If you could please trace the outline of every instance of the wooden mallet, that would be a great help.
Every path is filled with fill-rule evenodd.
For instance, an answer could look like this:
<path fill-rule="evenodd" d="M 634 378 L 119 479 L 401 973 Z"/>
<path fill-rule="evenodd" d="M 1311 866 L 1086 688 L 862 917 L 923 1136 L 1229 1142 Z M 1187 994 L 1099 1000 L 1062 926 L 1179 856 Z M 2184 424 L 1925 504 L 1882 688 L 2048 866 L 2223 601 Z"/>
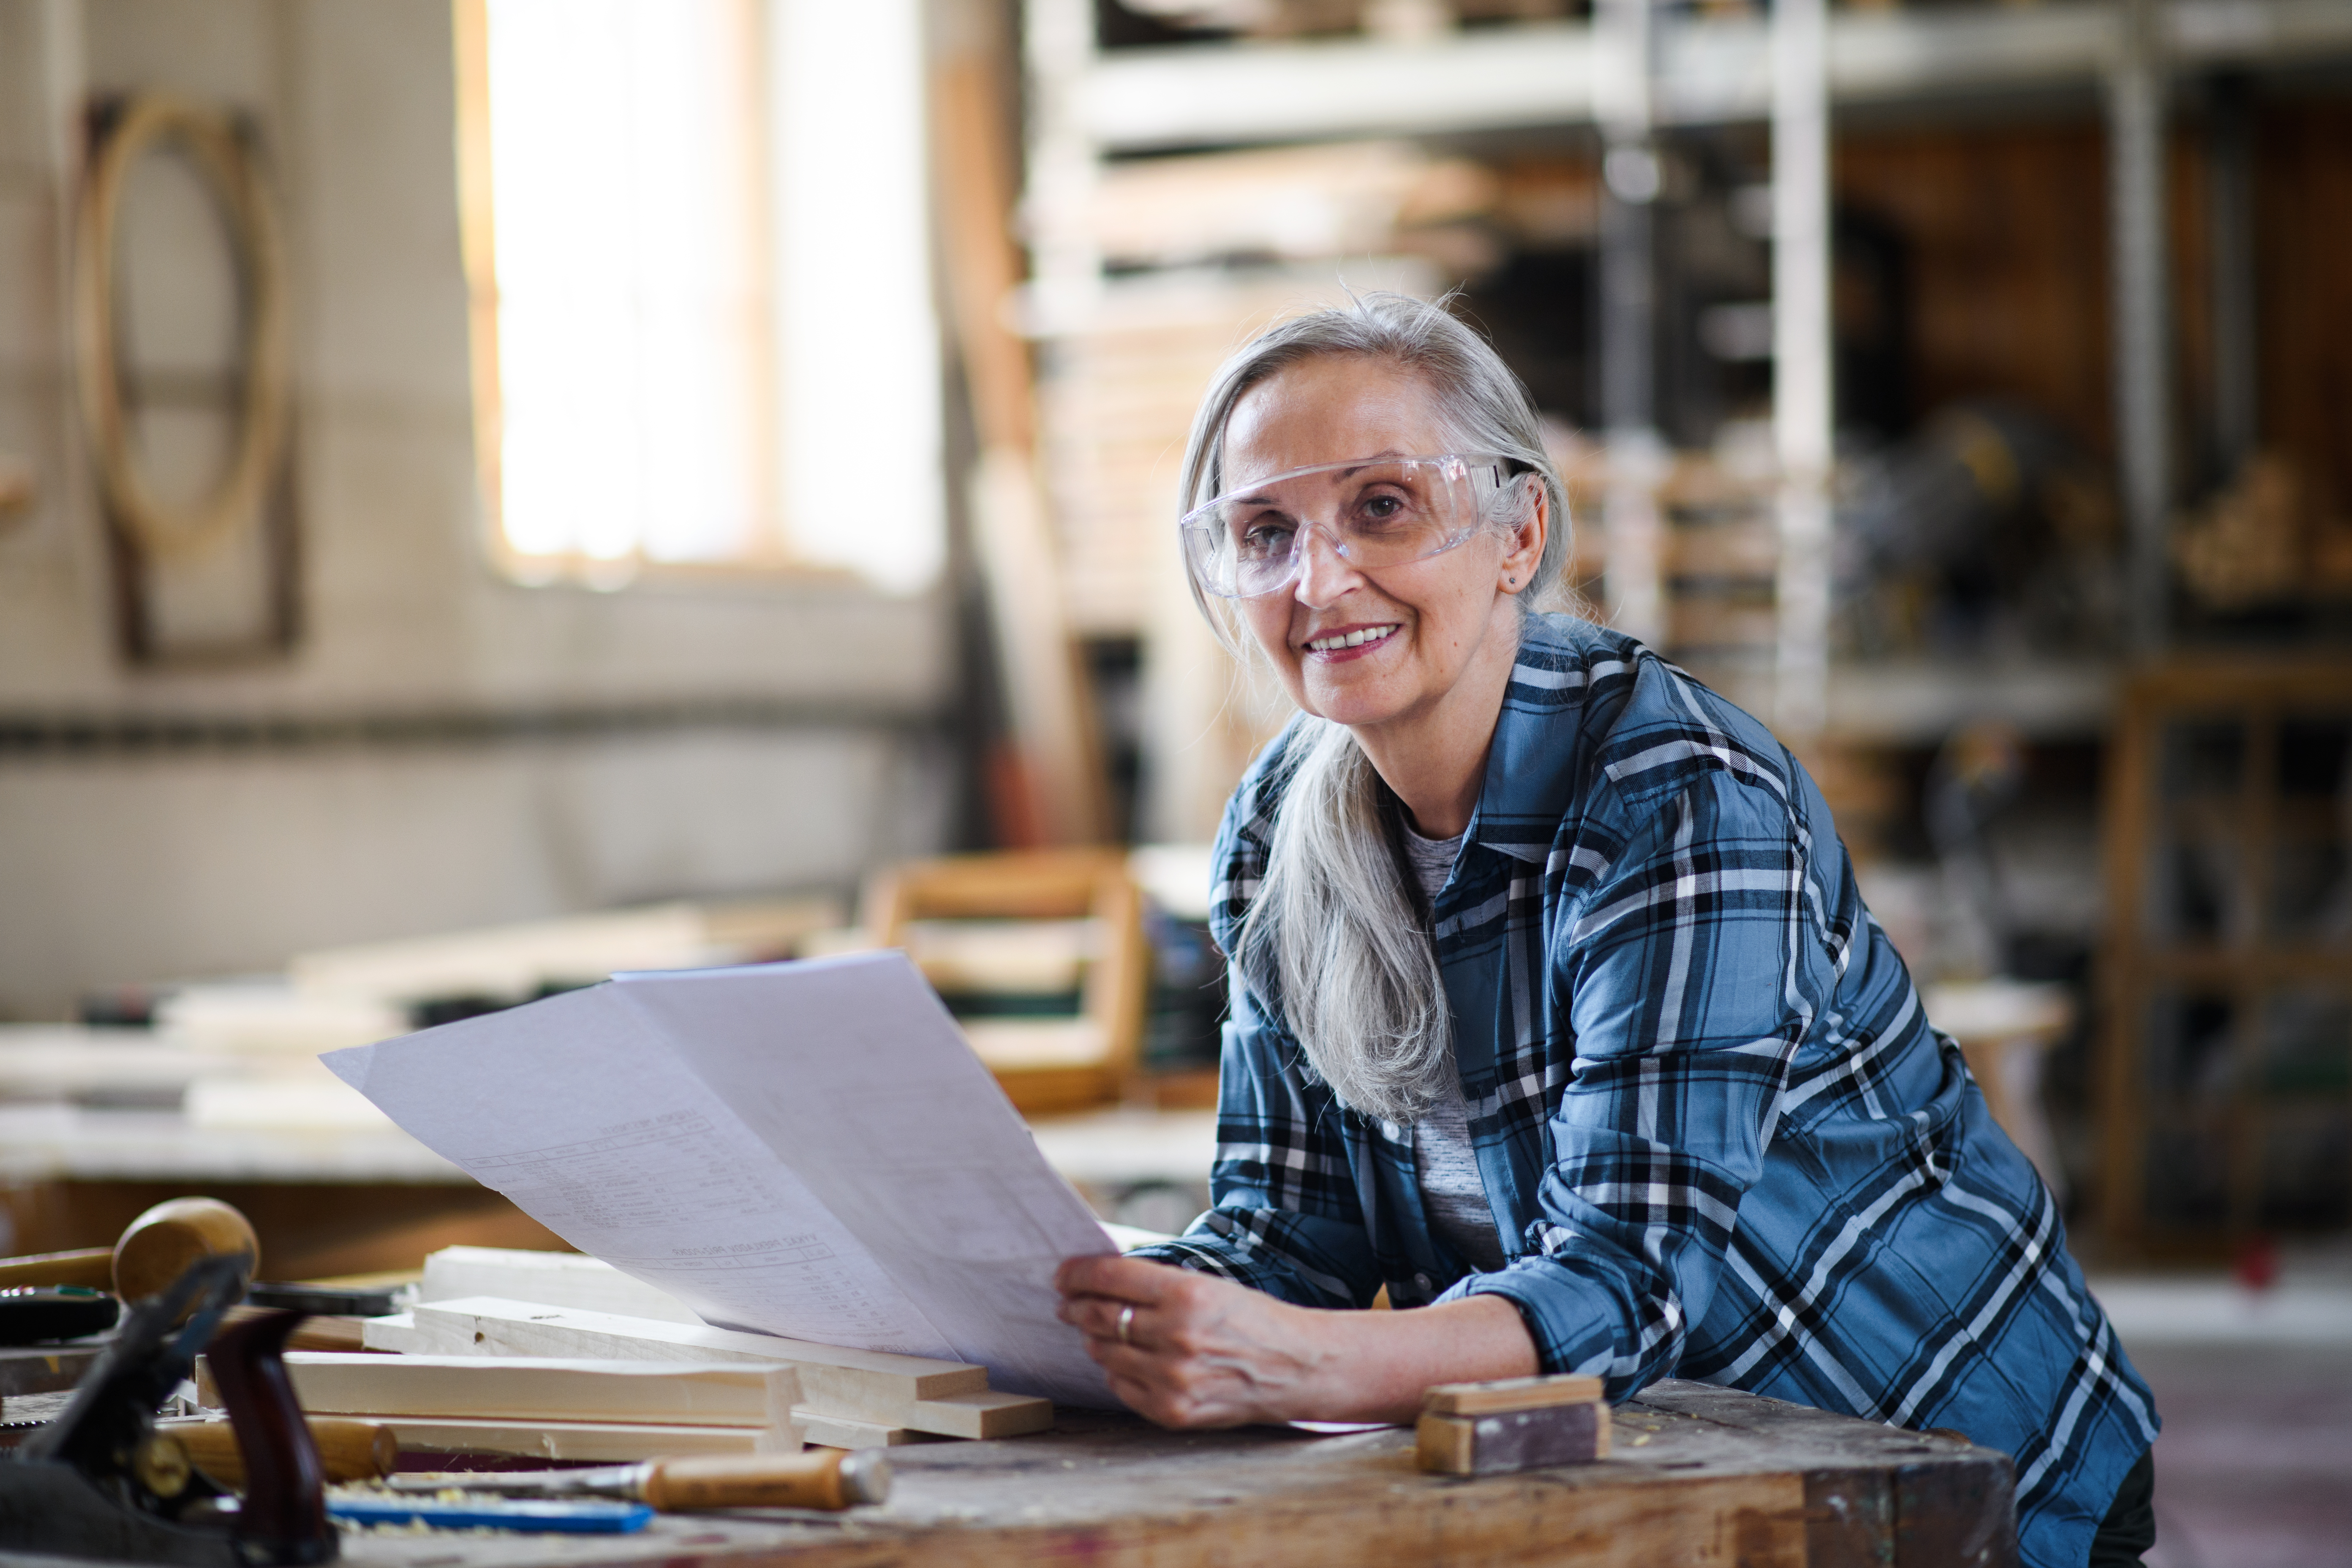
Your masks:
<path fill-rule="evenodd" d="M 110 1290 L 128 1301 L 139 1301 L 169 1287 L 198 1258 L 243 1253 L 247 1258 L 247 1279 L 253 1279 L 260 1258 L 257 1237 L 250 1223 L 236 1208 L 218 1199 L 193 1195 L 154 1205 L 132 1221 L 111 1248 L 86 1248 L 0 1259 L 0 1288 L 70 1285 Z"/>

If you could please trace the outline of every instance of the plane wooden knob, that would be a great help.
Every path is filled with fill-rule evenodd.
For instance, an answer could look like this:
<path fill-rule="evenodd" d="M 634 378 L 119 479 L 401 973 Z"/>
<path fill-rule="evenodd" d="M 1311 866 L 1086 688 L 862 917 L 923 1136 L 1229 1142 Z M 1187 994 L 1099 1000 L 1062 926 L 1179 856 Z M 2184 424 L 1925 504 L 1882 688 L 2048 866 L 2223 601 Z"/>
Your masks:
<path fill-rule="evenodd" d="M 194 1263 L 205 1257 L 244 1255 L 247 1258 L 246 1279 L 251 1279 L 258 1268 L 258 1239 L 249 1221 L 233 1206 L 215 1198 L 194 1196 L 168 1200 L 146 1210 L 123 1232 L 112 1254 L 112 1279 L 116 1293 L 127 1302 L 141 1301 L 168 1288 Z"/>

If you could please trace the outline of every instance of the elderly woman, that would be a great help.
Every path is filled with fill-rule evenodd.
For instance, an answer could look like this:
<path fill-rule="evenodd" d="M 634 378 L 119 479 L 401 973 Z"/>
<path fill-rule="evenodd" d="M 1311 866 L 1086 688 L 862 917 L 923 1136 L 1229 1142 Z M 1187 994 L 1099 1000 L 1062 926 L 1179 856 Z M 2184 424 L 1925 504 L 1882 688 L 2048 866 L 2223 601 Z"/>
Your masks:
<path fill-rule="evenodd" d="M 1487 345 L 1436 305 L 1376 295 L 1267 331 L 1219 372 L 1189 440 L 1181 539 L 1195 593 L 1228 637 L 1270 662 L 1301 712 L 1255 762 L 1229 804 L 1217 851 L 1215 934 L 1233 963 L 1213 1208 L 1172 1244 L 1063 1267 L 1064 1310 L 1130 1406 L 1171 1426 L 1316 1419 L 1409 1419 L 1434 1382 L 1597 1372 L 1618 1400 L 1661 1377 L 1694 1378 L 1916 1428 L 1951 1427 L 2014 1456 L 2022 1545 L 2033 1563 L 2083 1563 L 2095 1543 L 2129 1562 L 2147 1541 L 2152 1405 L 2068 1253 L 2050 1193 L 1993 1121 L 1955 1046 L 1930 1028 L 1905 966 L 1864 907 L 1823 800 L 1798 762 L 1759 724 L 1630 638 L 1530 604 L 1557 590 L 1569 519 L 1527 394 Z"/>

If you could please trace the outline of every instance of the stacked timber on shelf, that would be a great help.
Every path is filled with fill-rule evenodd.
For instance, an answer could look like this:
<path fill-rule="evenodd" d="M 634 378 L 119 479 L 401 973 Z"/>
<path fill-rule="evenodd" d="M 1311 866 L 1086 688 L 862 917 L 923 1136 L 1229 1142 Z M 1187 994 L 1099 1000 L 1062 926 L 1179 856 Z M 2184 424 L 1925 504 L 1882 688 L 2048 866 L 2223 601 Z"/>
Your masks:
<path fill-rule="evenodd" d="M 706 1325 L 681 1303 L 592 1258 L 458 1247 L 429 1258 L 415 1308 L 365 1323 L 366 1354 L 292 1354 L 287 1359 L 299 1399 L 310 1413 L 364 1416 L 394 1427 L 405 1448 L 610 1461 L 694 1453 L 791 1451 L 804 1442 L 841 1447 L 888 1447 L 927 1437 L 1005 1437 L 1046 1429 L 1053 1422 L 1050 1401 L 990 1390 L 986 1368 L 964 1363 L 831 1346 Z"/>

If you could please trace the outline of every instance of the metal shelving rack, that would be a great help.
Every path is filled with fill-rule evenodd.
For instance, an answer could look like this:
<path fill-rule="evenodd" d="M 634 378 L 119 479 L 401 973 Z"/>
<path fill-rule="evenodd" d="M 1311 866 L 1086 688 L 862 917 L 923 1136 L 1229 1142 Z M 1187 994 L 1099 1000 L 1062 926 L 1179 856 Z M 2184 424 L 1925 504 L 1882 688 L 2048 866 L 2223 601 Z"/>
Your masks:
<path fill-rule="evenodd" d="M 1368 37 L 1146 47 L 1107 52 L 1096 44 L 1093 0 L 1024 0 L 1029 151 L 1024 214 L 1033 263 L 1024 316 L 1040 340 L 1082 332 L 1108 289 L 1087 211 L 1106 159 L 1309 141 L 1580 127 L 1635 160 L 1659 133 L 1726 124 L 1772 124 L 1774 447 L 1778 455 L 1776 614 L 1768 680 L 1736 689 L 1793 739 L 1926 743 L 1956 717 L 2005 717 L 2032 733 L 2099 733 L 2123 677 L 2115 662 L 1836 664 L 1830 660 L 1830 385 L 1828 132 L 1834 115 L 1894 107 L 1913 114 L 1998 112 L 2002 103 L 2099 103 L 2107 125 L 2116 488 L 2127 521 L 2130 654 L 2154 657 L 2164 643 L 2173 442 L 2164 198 L 2165 106 L 2175 78 L 2352 60 L 2352 4 L 2340 0 L 2063 0 L 1966 9 L 1828 9 L 1828 0 L 1776 0 L 1772 14 L 1696 14 L 1654 0 L 1596 0 L 1592 20 L 1476 28 L 1410 43 Z M 1636 635 L 1662 635 L 1666 522 L 1642 475 L 1664 460 L 1651 425 L 1644 310 L 1649 226 L 1640 201 L 1604 195 L 1600 262 L 1612 304 L 1601 321 L 1601 376 L 1613 470 L 1628 476 L 1601 504 L 1611 614 Z M 2220 363 L 2251 365 L 2251 310 L 2220 310 Z"/>
<path fill-rule="evenodd" d="M 2163 155 L 2169 83 L 2189 74 L 2352 59 L 2352 5 L 2340 0 L 2074 0 L 1967 9 L 1829 11 L 1825 0 L 1777 0 L 1771 16 L 1697 16 L 1649 0 L 1595 0 L 1592 20 L 1485 28 L 1406 43 L 1373 37 L 1097 48 L 1091 0 L 1024 0 L 1030 142 L 1024 212 L 1033 254 L 1028 318 L 1046 338 L 1084 322 L 1106 289 L 1102 261 L 1087 225 L 1087 195 L 1107 158 L 1343 138 L 1583 126 L 1637 159 L 1654 133 L 1684 128 L 1769 121 L 1774 132 L 1775 446 L 1780 461 L 1779 609 L 1769 707 L 1784 733 L 1924 741 L 1920 715 L 2010 710 L 2025 724 L 2090 733 L 2112 703 L 2119 671 L 2108 667 L 1959 669 L 1831 667 L 1826 484 L 1831 456 L 1828 128 L 1836 113 L 1897 105 L 1913 111 L 2066 99 L 2103 104 L 2108 137 L 2117 479 L 2128 530 L 2131 651 L 2153 656 L 2165 641 L 2172 452 Z M 1621 623 L 1638 633 L 1658 628 L 1658 518 L 1632 485 L 1603 507 L 1613 571 L 1607 596 Z M 1649 431 L 1646 333 L 1604 321 L 1602 379 L 1613 450 L 1638 458 L 1657 447 Z M 1601 263 L 1613 314 L 1643 311 L 1648 231 L 1635 191 L 1604 195 Z"/>
<path fill-rule="evenodd" d="M 2325 1164 L 2347 1123 L 2338 1090 L 2289 1094 L 2272 1080 L 2310 1064 L 2279 1056 L 2284 1020 L 2315 985 L 2342 1007 L 2341 951 L 2295 937 L 2276 961 L 2265 955 L 2268 841 L 2239 847 L 2227 933 L 2201 942 L 2147 921 L 2168 845 L 2231 808 L 2253 839 L 2316 805 L 2278 801 L 2260 763 L 2312 701 L 2340 713 L 2340 691 L 2263 694 L 2198 689 L 2185 705 L 2213 724 L 2239 724 L 2247 762 L 2222 800 L 2175 804 L 2161 696 L 2182 678 L 2162 672 L 2171 592 L 2168 550 L 2176 446 L 2165 158 L 2168 104 L 2185 78 L 2235 79 L 2206 93 L 2215 445 L 2225 459 L 2252 456 L 2256 430 L 2251 153 L 2242 79 L 2271 70 L 2352 65 L 2352 0 L 2063 0 L 1968 9 L 1829 11 L 1825 0 L 1771 0 L 1771 16 L 1699 16 L 1651 0 L 1593 0 L 1593 20 L 1481 29 L 1410 44 L 1367 38 L 1098 50 L 1090 0 L 1025 0 L 1031 106 L 1026 219 L 1034 249 L 1028 315 L 1043 336 L 1078 330 L 1109 287 L 1087 223 L 1087 197 L 1106 159 L 1359 137 L 1581 128 L 1634 166 L 1662 132 L 1769 121 L 1773 143 L 1774 438 L 1780 470 L 1769 713 L 1792 741 L 1929 743 L 1963 721 L 2000 714 L 2031 733 L 2092 736 L 2120 721 L 2105 829 L 2122 897 L 2101 968 L 2107 1037 L 2099 1068 L 2104 1140 L 2101 1219 L 2126 1246 L 2184 1221 L 2240 1230 L 2276 1222 L 2272 1131 L 2285 1128 Z M 1883 110 L 1982 119 L 2058 103 L 2100 111 L 2105 123 L 2116 485 L 2126 527 L 2127 658 L 2115 663 L 1832 665 L 1825 482 L 1831 459 L 1828 129 L 1836 115 Z M 1651 428 L 1650 225 L 1631 188 L 1604 195 L 1600 232 L 1605 300 L 1602 380 L 1612 471 L 1639 480 L 1644 455 L 1663 472 L 1667 456 Z M 1664 523 L 1655 486 L 1630 482 L 1602 501 L 1612 613 L 1637 633 L 1664 631 Z M 1179 744 L 1195 743 L 1199 712 L 1178 715 Z"/>

